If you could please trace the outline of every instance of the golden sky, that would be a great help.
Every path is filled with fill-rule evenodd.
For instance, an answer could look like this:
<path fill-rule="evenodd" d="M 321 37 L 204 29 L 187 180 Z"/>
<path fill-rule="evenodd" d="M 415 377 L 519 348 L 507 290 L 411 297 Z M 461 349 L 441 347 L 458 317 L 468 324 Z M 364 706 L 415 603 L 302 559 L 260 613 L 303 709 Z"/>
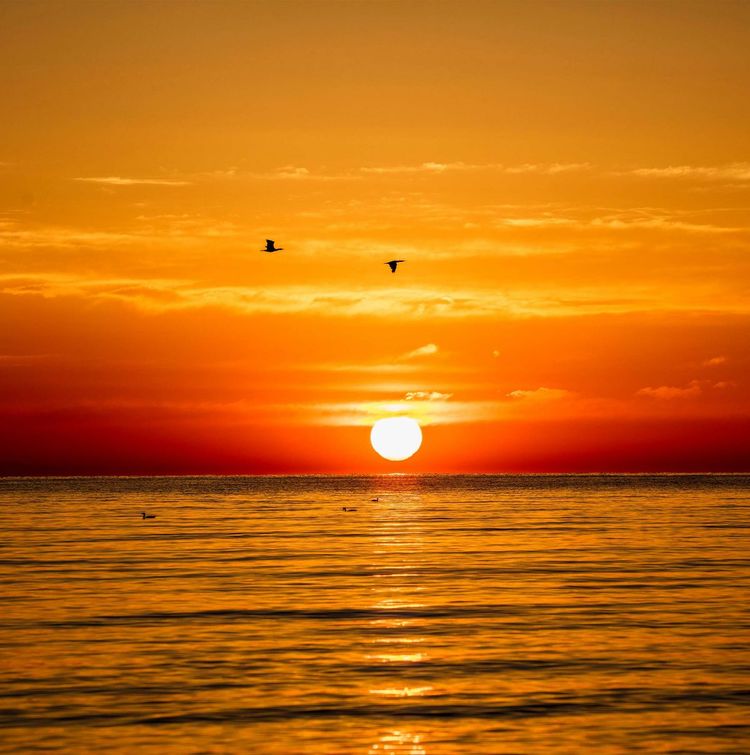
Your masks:
<path fill-rule="evenodd" d="M 0 412 L 0 474 L 72 473 L 474 471 L 712 471 L 750 469 L 750 260 L 750 4 L 743 2 L 317 2 L 42 2 L 0 0 Z M 386 462 L 373 453 L 367 435 L 375 418 L 404 414 L 424 425 L 424 447 L 407 462 Z M 285 249 L 277 255 L 260 253 L 267 237 Z M 383 261 L 406 259 L 393 276 Z"/>

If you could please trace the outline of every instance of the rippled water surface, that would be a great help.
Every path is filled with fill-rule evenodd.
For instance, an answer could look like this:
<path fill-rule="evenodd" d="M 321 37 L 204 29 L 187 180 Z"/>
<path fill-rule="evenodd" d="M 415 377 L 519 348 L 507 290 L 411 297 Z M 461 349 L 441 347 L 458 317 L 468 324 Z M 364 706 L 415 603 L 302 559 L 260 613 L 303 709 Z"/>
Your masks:
<path fill-rule="evenodd" d="M 7 752 L 122 753 L 511 753 L 750 752 L 749 570 L 750 476 L 383 476 L 355 477 L 0 479 L 0 748 Z M 141 520 L 144 509 L 158 518 Z"/>

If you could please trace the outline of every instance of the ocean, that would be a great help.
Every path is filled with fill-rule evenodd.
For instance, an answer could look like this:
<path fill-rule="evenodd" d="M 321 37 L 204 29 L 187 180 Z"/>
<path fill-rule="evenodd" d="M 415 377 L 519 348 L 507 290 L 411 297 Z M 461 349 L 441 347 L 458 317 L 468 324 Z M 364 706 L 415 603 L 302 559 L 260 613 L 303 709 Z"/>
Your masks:
<path fill-rule="evenodd" d="M 0 750 L 15 753 L 410 753 L 750 753 L 750 475 L 353 476 L 0 479 Z"/>

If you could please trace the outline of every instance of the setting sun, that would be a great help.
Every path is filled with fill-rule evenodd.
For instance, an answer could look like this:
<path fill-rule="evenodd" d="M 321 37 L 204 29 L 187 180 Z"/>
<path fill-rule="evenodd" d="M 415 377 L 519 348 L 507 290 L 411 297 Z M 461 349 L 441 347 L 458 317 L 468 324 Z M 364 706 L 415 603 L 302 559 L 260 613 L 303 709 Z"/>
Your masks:
<path fill-rule="evenodd" d="M 416 420 L 408 417 L 393 417 L 379 420 L 373 425 L 370 436 L 372 446 L 376 452 L 384 458 L 393 461 L 402 461 L 414 455 L 419 449 L 422 443 L 422 434 L 420 426 Z"/>

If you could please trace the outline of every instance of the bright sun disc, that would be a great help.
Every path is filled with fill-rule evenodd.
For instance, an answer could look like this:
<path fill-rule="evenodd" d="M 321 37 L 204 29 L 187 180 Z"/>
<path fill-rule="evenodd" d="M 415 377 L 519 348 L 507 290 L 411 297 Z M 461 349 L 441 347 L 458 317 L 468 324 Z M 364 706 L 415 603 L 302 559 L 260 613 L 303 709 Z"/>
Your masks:
<path fill-rule="evenodd" d="M 417 421 L 408 417 L 391 417 L 376 421 L 371 430 L 370 437 L 372 446 L 376 452 L 386 459 L 393 461 L 402 461 L 412 456 L 420 448 L 422 441 L 422 431 Z"/>

